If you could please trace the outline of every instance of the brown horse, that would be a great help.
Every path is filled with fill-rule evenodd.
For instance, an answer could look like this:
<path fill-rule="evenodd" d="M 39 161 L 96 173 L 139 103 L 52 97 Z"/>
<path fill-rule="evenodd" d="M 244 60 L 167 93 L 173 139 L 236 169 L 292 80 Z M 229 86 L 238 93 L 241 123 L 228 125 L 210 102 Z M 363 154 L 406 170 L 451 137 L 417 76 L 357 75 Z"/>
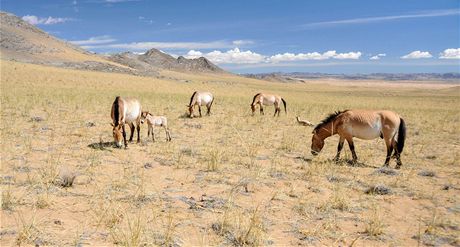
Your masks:
<path fill-rule="evenodd" d="M 258 93 L 253 97 L 253 101 L 251 104 L 252 115 L 254 115 L 256 109 L 256 105 L 259 104 L 260 110 L 260 115 L 264 115 L 263 109 L 263 105 L 269 106 L 270 105 L 274 105 L 275 109 L 274 117 L 278 114 L 279 117 L 280 111 L 280 106 L 282 101 L 283 103 L 286 114 L 287 112 L 286 105 L 286 101 L 278 95 L 274 95 L 262 93 Z"/>
<path fill-rule="evenodd" d="M 133 138 L 135 128 L 134 123 L 135 121 L 137 128 L 137 142 L 140 142 L 140 129 L 141 107 L 140 103 L 137 99 L 129 98 L 123 98 L 118 95 L 112 105 L 111 113 L 111 117 L 113 121 L 111 125 L 113 126 L 113 135 L 115 143 L 117 147 L 121 148 L 122 144 L 122 141 L 124 141 L 125 148 L 127 148 L 126 133 L 125 128 L 125 124 L 130 125 L 131 133 L 129 141 L 131 142 Z"/>
<path fill-rule="evenodd" d="M 406 134 L 406 128 L 404 120 L 394 112 L 382 110 L 377 111 L 365 110 L 347 110 L 336 112 L 330 115 L 314 128 L 313 132 L 311 148 L 311 154 L 316 155 L 320 152 L 324 145 L 324 140 L 329 137 L 336 134 L 340 136 L 335 160 L 338 161 L 344 141 L 347 140 L 351 151 L 354 164 L 357 160 L 357 156 L 355 152 L 353 141 L 353 137 L 368 140 L 374 139 L 380 137 L 384 139 L 387 150 L 387 154 L 384 166 L 388 166 L 393 151 L 397 162 L 396 169 L 400 168 L 402 164 L 400 157 L 404 146 Z"/>
<path fill-rule="evenodd" d="M 190 101 L 191 102 L 187 105 L 189 113 L 189 117 L 191 118 L 195 115 L 193 115 L 194 108 L 197 104 L 199 111 L 200 117 L 202 117 L 201 108 L 204 104 L 207 108 L 207 114 L 205 115 L 210 115 L 211 107 L 213 103 L 214 99 L 213 95 L 209 92 L 201 92 L 195 91 L 192 95 Z"/>

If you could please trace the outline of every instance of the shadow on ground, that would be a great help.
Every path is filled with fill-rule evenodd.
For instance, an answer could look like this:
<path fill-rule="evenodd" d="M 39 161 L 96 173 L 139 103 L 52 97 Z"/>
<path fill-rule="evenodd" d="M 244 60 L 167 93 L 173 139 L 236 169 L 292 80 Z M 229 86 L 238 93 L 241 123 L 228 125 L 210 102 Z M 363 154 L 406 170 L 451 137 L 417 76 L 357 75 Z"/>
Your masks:
<path fill-rule="evenodd" d="M 106 148 L 113 147 L 114 147 L 114 143 L 112 142 L 96 142 L 98 143 L 93 143 L 88 145 L 88 147 L 96 150 L 98 150 L 113 151 L 111 150 Z"/>

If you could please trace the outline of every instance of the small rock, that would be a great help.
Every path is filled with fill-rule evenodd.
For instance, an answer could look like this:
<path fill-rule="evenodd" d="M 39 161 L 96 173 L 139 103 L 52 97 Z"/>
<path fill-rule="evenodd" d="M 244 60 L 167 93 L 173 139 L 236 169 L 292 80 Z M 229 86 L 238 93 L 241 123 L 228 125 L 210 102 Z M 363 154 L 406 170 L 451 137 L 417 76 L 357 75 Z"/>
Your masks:
<path fill-rule="evenodd" d="M 86 123 L 86 127 L 93 127 L 97 125 L 93 122 L 89 121 Z"/>
<path fill-rule="evenodd" d="M 367 194 L 371 194 L 386 195 L 391 193 L 391 189 L 385 185 L 382 184 L 378 185 L 372 186 L 365 190 L 366 195 Z"/>
<path fill-rule="evenodd" d="M 420 176 L 433 177 L 437 176 L 436 175 L 434 171 L 424 170 L 422 171 L 421 171 L 417 174 Z"/>
<path fill-rule="evenodd" d="M 30 121 L 35 122 L 40 122 L 44 121 L 44 118 L 40 116 L 35 116 L 31 117 Z"/>
<path fill-rule="evenodd" d="M 384 167 L 382 167 L 377 169 L 371 174 L 382 174 L 392 176 L 398 175 L 398 172 L 392 169 Z"/>

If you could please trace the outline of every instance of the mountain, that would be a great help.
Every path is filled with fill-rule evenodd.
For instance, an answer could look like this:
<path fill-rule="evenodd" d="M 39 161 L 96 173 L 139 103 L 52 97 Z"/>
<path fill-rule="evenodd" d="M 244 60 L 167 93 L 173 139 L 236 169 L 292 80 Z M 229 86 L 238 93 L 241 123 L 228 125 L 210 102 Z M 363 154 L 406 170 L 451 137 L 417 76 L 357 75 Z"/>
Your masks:
<path fill-rule="evenodd" d="M 215 73 L 227 73 L 203 57 L 195 59 L 187 59 L 183 57 L 175 58 L 156 49 L 152 49 L 141 55 L 128 52 L 105 56 L 98 55 L 87 51 L 81 48 L 59 39 L 26 22 L 20 18 L 12 14 L 0 11 L 0 57 L 4 60 L 10 60 L 22 62 L 48 65 L 67 68 L 124 73 L 146 76 L 159 76 L 161 70 L 170 70 L 184 72 Z"/>
<path fill-rule="evenodd" d="M 144 70 L 149 71 L 161 69 L 183 72 L 191 72 L 214 73 L 227 73 L 204 57 L 193 59 L 188 59 L 180 55 L 177 59 L 170 55 L 153 48 L 143 54 L 139 55 L 129 52 L 115 54 L 108 57 L 109 60 L 140 70 Z"/>
<path fill-rule="evenodd" d="M 246 77 L 277 82 L 292 82 L 303 83 L 309 79 L 327 79 L 350 80 L 363 80 L 398 81 L 442 81 L 452 83 L 460 83 L 460 73 L 381 73 L 359 74 L 336 74 L 316 73 L 296 72 L 286 73 L 278 72 L 276 73 L 245 74 Z"/>
<path fill-rule="evenodd" d="M 72 68 L 90 70 L 136 74 L 131 68 L 109 61 L 104 58 L 84 50 L 67 42 L 58 39 L 54 37 L 14 15 L 6 12 L 0 12 L 0 47 L 1 59 L 30 63 L 50 65 L 60 67 Z"/>

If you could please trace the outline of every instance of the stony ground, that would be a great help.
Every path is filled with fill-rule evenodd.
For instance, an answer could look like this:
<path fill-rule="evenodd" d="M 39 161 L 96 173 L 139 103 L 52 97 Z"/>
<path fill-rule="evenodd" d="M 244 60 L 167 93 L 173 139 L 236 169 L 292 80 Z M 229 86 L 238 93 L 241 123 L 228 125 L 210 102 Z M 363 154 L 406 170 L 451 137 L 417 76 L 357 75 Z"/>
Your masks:
<path fill-rule="evenodd" d="M 459 155 L 459 88 L 380 87 L 376 85 L 327 85 L 319 83 L 291 84 L 267 83 L 228 75 L 214 76 L 165 73 L 163 80 L 116 74 L 76 71 L 1 61 L 1 178 L 2 199 L 0 245 L 123 245 L 127 246 L 152 245 L 179 246 L 202 245 L 295 245 L 406 246 L 425 245 L 432 246 L 459 245 L 460 182 Z M 355 144 L 360 161 L 358 166 L 349 166 L 350 153 L 346 146 L 340 164 L 333 163 L 338 137 L 329 138 L 321 154 L 314 158 L 310 155 L 311 128 L 297 125 L 295 115 L 316 123 L 332 111 L 352 108 L 391 109 L 403 116 L 409 129 L 401 170 L 380 169 L 385 157 L 385 148 L 382 140 L 365 141 L 357 140 Z M 173 140 L 166 143 L 163 130 L 156 129 L 157 142 L 146 137 L 146 126 L 142 126 L 140 144 L 131 143 L 127 150 L 112 147 L 110 108 L 116 94 L 138 97 L 145 109 L 168 117 Z M 267 107 L 265 116 L 251 116 L 249 105 L 253 95 L 260 91 L 280 93 L 288 102 L 288 113 L 272 118 L 273 109 Z M 210 90 L 216 96 L 212 116 L 192 119 L 185 117 L 185 107 L 193 90 Z"/>

